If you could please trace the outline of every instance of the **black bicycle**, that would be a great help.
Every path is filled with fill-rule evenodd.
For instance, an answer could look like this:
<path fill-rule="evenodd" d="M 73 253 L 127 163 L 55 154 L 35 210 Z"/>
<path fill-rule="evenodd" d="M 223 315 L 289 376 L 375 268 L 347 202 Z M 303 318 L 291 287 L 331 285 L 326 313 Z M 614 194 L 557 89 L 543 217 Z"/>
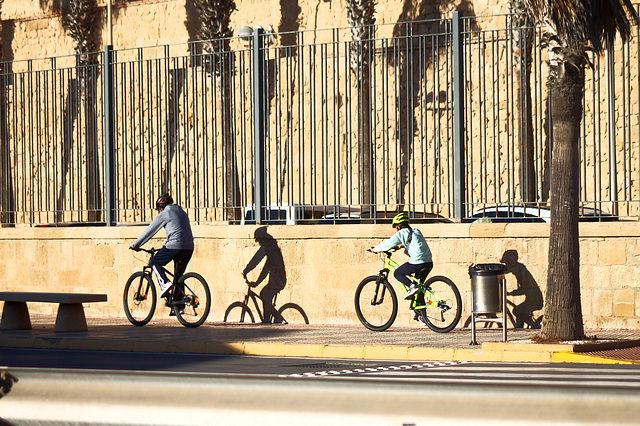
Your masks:
<path fill-rule="evenodd" d="M 202 276 L 193 272 L 185 273 L 175 284 L 175 288 L 169 296 L 165 297 L 166 304 L 173 312 L 181 324 L 189 328 L 197 327 L 204 323 L 210 313 L 211 305 L 211 293 L 208 285 Z M 125 285 L 123 299 L 124 311 L 129 321 L 135 326 L 143 326 L 149 322 L 154 315 L 157 303 L 157 291 L 153 279 L 154 274 L 148 262 L 142 270 L 132 274 Z M 152 247 L 150 250 L 139 249 L 149 254 L 149 262 L 157 250 Z M 169 276 L 174 277 L 168 270 L 164 269 Z"/>

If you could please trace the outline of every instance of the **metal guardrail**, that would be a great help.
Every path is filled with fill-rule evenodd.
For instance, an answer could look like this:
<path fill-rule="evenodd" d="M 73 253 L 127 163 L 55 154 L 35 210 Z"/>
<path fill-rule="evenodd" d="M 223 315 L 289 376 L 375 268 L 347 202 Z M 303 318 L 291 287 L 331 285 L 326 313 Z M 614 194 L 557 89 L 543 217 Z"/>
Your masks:
<path fill-rule="evenodd" d="M 464 17 L 455 12 L 451 18 L 371 27 L 371 39 L 353 41 L 348 28 L 279 34 L 255 33 L 252 38 L 115 50 L 108 46 L 89 66 L 78 66 L 74 56 L 1 63 L 0 76 L 0 218 L 3 224 L 53 225 L 137 223 L 151 220 L 155 197 L 166 189 L 186 208 L 194 221 L 241 223 L 249 206 L 291 206 L 294 223 L 386 221 L 400 208 L 423 220 L 461 220 L 480 208 L 499 205 L 544 207 L 550 194 L 550 147 L 545 52 L 538 46 L 539 29 L 517 26 L 514 16 Z M 593 69 L 587 71 L 581 149 L 581 204 L 621 217 L 640 217 L 640 131 L 638 97 L 638 33 L 628 44 L 619 43 L 604 58 L 592 57 Z M 278 209 L 259 209 L 260 219 L 278 217 Z"/>

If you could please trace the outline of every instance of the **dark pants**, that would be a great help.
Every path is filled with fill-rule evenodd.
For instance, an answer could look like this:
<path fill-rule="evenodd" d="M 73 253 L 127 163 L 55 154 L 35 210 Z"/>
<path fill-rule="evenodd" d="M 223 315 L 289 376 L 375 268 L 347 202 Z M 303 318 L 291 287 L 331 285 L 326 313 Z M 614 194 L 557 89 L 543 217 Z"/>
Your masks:
<path fill-rule="evenodd" d="M 421 269 L 428 268 L 430 272 L 433 267 L 433 263 L 429 262 L 417 264 L 412 264 L 408 262 L 398 267 L 394 273 L 394 277 L 408 288 L 413 284 L 407 276 L 415 273 L 421 270 Z"/>
<path fill-rule="evenodd" d="M 150 264 L 157 277 L 160 285 L 166 282 L 170 282 L 167 277 L 164 270 L 164 266 L 168 264 L 172 259 L 174 263 L 174 273 L 173 284 L 177 283 L 179 279 L 184 273 L 193 253 L 194 249 L 184 249 L 180 250 L 174 249 L 168 249 L 163 247 L 152 257 Z"/>

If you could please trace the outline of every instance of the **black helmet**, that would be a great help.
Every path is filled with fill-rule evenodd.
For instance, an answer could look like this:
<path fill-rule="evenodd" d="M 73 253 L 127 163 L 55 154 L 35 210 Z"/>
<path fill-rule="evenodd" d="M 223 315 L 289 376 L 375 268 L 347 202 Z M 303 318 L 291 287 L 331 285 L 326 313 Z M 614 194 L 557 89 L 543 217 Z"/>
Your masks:
<path fill-rule="evenodd" d="M 160 211 L 170 204 L 173 204 L 173 199 L 170 195 L 169 193 L 165 193 L 158 198 L 156 202 L 156 210 Z"/>

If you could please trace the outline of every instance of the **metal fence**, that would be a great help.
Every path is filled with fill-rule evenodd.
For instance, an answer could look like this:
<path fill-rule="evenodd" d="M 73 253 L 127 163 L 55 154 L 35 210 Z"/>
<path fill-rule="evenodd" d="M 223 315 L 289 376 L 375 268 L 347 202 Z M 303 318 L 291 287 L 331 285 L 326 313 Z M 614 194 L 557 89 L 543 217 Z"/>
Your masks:
<path fill-rule="evenodd" d="M 162 192 L 169 190 L 195 221 L 241 223 L 252 206 L 259 206 L 252 218 L 288 220 L 297 223 L 321 223 L 341 221 L 386 221 L 398 210 L 410 211 L 413 218 L 427 220 L 461 220 L 482 207 L 499 205 L 544 207 L 550 194 L 550 145 L 545 53 L 539 46 L 540 29 L 517 26 L 515 16 L 462 17 L 456 12 L 451 18 L 371 27 L 367 39 L 354 41 L 348 28 L 267 35 L 257 28 L 252 37 L 114 51 L 109 47 L 82 66 L 74 56 L 2 63 L 0 80 L 0 217 L 3 224 L 56 225 L 82 223 L 108 224 L 146 222 L 152 218 L 154 199 Z M 640 104 L 638 33 L 631 42 L 617 45 L 603 57 L 592 57 L 594 67 L 587 72 L 581 145 L 581 204 L 617 216 L 640 217 Z"/>

